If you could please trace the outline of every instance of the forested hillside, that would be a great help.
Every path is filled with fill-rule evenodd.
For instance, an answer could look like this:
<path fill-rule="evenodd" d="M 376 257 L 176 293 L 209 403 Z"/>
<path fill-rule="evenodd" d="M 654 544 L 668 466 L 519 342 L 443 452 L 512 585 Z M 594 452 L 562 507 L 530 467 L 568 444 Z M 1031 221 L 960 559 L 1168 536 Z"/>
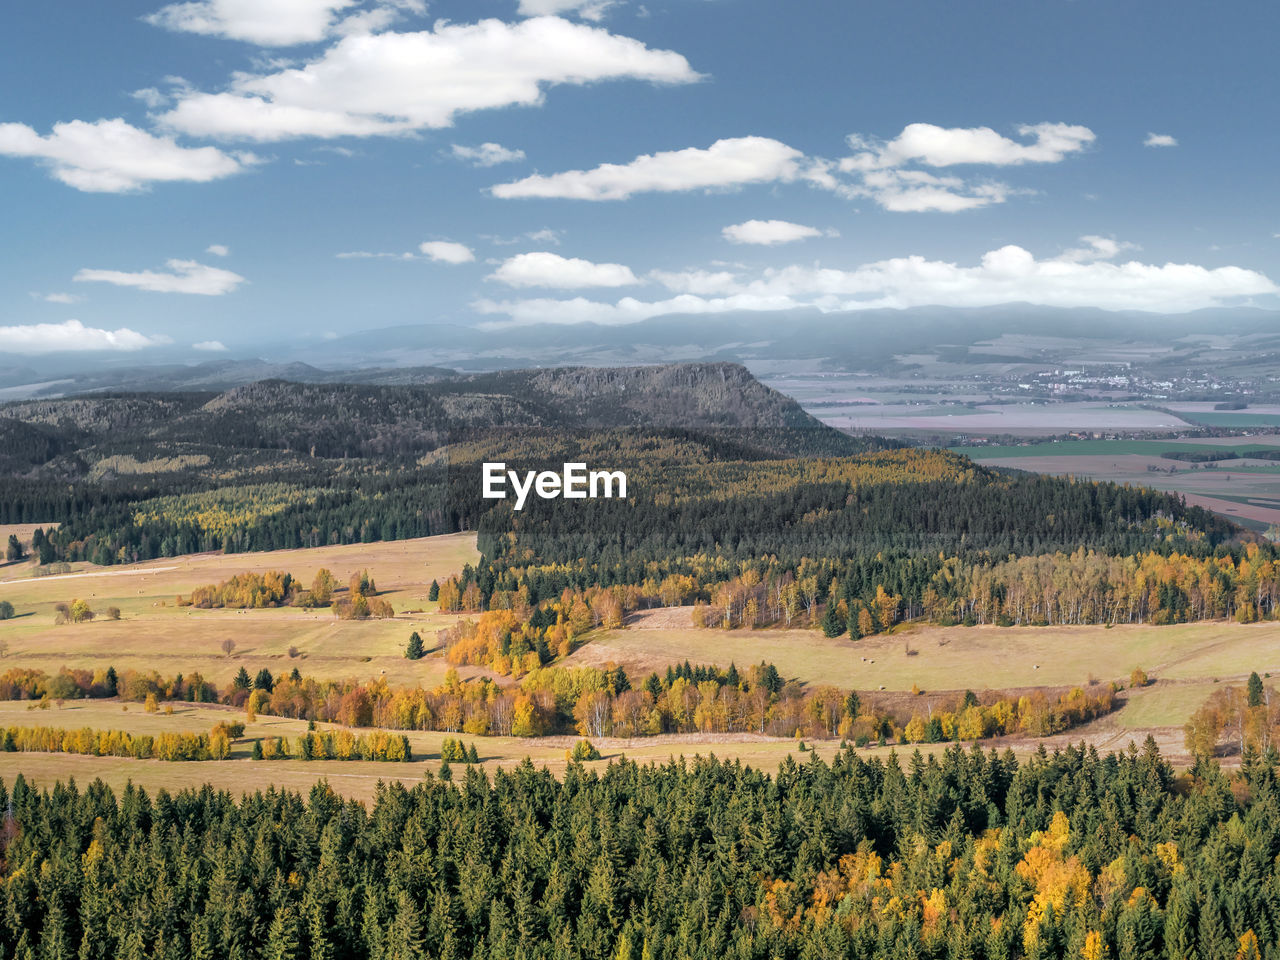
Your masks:
<path fill-rule="evenodd" d="M 866 760 L 846 750 L 832 762 L 785 763 L 774 776 L 710 759 L 646 768 L 622 761 L 597 774 L 572 764 L 561 782 L 528 763 L 490 779 L 472 767 L 459 784 L 432 778 L 408 791 L 394 782 L 369 810 L 317 784 L 308 798 L 272 791 L 236 800 L 209 789 L 150 797 L 131 786 L 119 799 L 101 783 L 37 793 L 20 780 L 0 795 L 8 813 L 2 841 L 6 866 L 0 944 L 4 956 L 111 958 L 503 958 L 613 960 L 848 957 L 995 960 L 1022 958 L 1263 959 L 1280 937 L 1280 801 L 1273 765 L 1253 758 L 1236 779 L 1207 763 L 1177 778 L 1149 742 L 1145 750 L 1100 757 L 1088 748 L 1017 762 L 1012 755 L 950 749 L 941 759 Z"/>
<path fill-rule="evenodd" d="M 634 435 L 623 443 L 638 455 L 655 445 L 669 447 L 682 462 L 848 454 L 894 446 L 886 440 L 849 437 L 809 417 L 793 401 L 758 383 L 743 368 L 728 364 L 683 364 L 614 370 L 562 369 L 458 376 L 419 386 L 326 385 L 265 381 L 219 393 L 123 394 L 21 402 L 0 408 L 0 523 L 59 523 L 59 532 L 49 538 L 42 560 L 87 559 L 106 564 L 214 549 L 241 551 L 408 538 L 475 528 L 481 511 L 477 478 L 451 471 L 453 445 L 481 445 L 498 455 L 535 436 L 577 437 L 590 444 L 600 432 L 624 427 Z"/>

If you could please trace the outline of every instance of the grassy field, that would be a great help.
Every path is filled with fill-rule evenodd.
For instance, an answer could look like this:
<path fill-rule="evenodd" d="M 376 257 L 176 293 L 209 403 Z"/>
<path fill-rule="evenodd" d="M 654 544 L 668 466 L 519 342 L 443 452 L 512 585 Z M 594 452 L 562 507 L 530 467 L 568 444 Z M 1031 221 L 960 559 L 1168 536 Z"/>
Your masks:
<path fill-rule="evenodd" d="M 190 556 L 119 568 L 78 567 L 70 575 L 35 578 L 29 563 L 0 567 L 0 598 L 14 602 L 19 617 L 0 625 L 1 669 L 75 667 L 156 670 L 165 675 L 196 672 L 224 686 L 243 665 L 251 674 L 265 666 L 277 674 L 293 668 L 320 678 L 386 678 L 394 685 L 437 684 L 448 668 L 439 652 L 415 662 L 401 656 L 408 633 L 416 628 L 431 647 L 437 630 L 457 619 L 437 613 L 426 599 L 429 584 L 477 559 L 473 536 L 460 536 L 260 554 Z M 1108 750 L 1152 731 L 1172 753 L 1179 749 L 1181 725 L 1219 683 L 1240 682 L 1252 670 L 1280 675 L 1280 626 L 1207 623 L 1164 627 L 950 628 L 906 626 L 894 634 L 855 642 L 806 630 L 717 631 L 692 629 L 677 609 L 647 620 L 659 628 L 598 631 L 568 659 L 566 666 L 622 664 L 635 680 L 679 662 L 745 666 L 765 660 L 804 683 L 900 694 L 916 686 L 929 691 L 1073 686 L 1093 679 L 1126 681 L 1134 666 L 1142 666 L 1158 683 L 1132 694 L 1118 712 L 1080 733 Z M 249 760 L 252 738 L 298 735 L 303 722 L 261 716 L 248 730 L 229 761 L 184 764 L 66 755 L 0 754 L 0 778 L 21 771 L 43 785 L 68 776 L 172 789 L 207 782 L 236 793 L 271 785 L 305 790 L 319 778 L 352 797 L 371 798 L 380 780 L 414 782 L 438 767 L 442 733 L 410 732 L 415 761 L 405 764 Z M 398 613 L 391 621 L 338 621 L 326 610 L 199 610 L 174 605 L 174 596 L 247 570 L 287 570 L 306 583 L 321 566 L 341 577 L 368 568 Z M 133 732 L 206 731 L 220 719 L 242 719 L 243 713 L 215 705 L 171 704 L 173 712 L 151 714 L 117 701 L 67 701 L 60 707 L 33 710 L 28 702 L 0 702 L 0 724 L 123 729 Z M 806 760 L 793 741 L 734 735 L 684 735 L 597 743 L 606 759 L 623 755 L 642 763 L 711 752 L 771 770 L 787 755 Z M 559 773 L 572 736 L 540 739 L 475 738 L 487 769 L 511 766 L 527 757 Z M 122 619 L 55 626 L 53 604 L 85 597 L 98 612 L 120 606 Z M 1002 744 L 1024 752 L 1034 743 L 1015 739 Z M 220 649 L 224 638 L 236 641 L 231 657 Z M 825 742 L 817 751 L 828 758 L 838 745 Z"/>
<path fill-rule="evenodd" d="M 193 555 L 124 567 L 94 568 L 83 565 L 72 574 L 32 578 L 31 563 L 0 568 L 0 599 L 12 601 L 19 616 L 0 625 L 5 652 L 0 668 L 22 667 L 55 671 L 62 666 L 155 670 L 167 675 L 197 671 L 217 684 L 225 684 L 245 665 L 252 673 L 266 666 L 276 673 L 294 668 L 321 678 L 370 678 L 386 675 L 398 683 L 438 684 L 447 669 L 442 657 L 432 655 L 416 662 L 403 659 L 402 652 L 410 632 L 417 630 L 431 649 L 437 631 L 458 618 L 437 613 L 427 598 L 431 581 L 454 573 L 477 558 L 473 534 L 463 534 L 404 541 L 265 553 Z M 245 571 L 284 570 L 306 583 L 324 566 L 344 581 L 353 573 L 367 568 L 398 615 L 389 620 L 339 621 L 329 610 L 277 609 L 235 610 L 177 607 L 174 597 Z M 83 597 L 100 616 L 91 623 L 55 625 L 54 604 Z M 118 622 L 104 618 L 110 605 L 123 611 Z M 230 657 L 224 654 L 221 643 L 230 638 L 236 645 Z"/>
<path fill-rule="evenodd" d="M 90 757 L 70 754 L 0 753 L 0 778 L 10 782 L 18 772 L 42 786 L 72 777 L 82 784 L 99 777 L 117 790 L 131 781 L 152 791 L 163 788 L 172 791 L 207 783 L 237 795 L 273 786 L 306 792 L 318 780 L 326 780 L 340 793 L 363 801 L 373 798 L 379 782 L 397 780 L 409 785 L 439 770 L 441 742 L 454 734 L 408 731 L 415 760 L 407 763 L 360 761 L 254 761 L 250 759 L 253 739 L 272 737 L 295 737 L 306 730 L 305 722 L 261 716 L 234 745 L 232 759 L 225 761 L 183 762 Z M 214 705 L 171 704 L 174 714 L 145 714 L 139 704 L 130 704 L 127 711 L 116 701 L 66 701 L 61 708 L 35 709 L 27 702 L 0 702 L 0 725 L 127 730 L 133 733 L 206 732 L 220 720 L 244 720 L 244 712 Z M 771 771 L 790 754 L 800 763 L 812 756 L 795 741 L 746 735 L 717 737 L 671 736 L 631 740 L 597 739 L 602 758 L 587 765 L 598 768 L 622 756 L 640 763 L 662 763 L 680 755 L 710 754 L 738 760 Z M 559 775 L 566 767 L 565 751 L 578 739 L 571 736 L 530 739 L 462 736 L 463 742 L 475 744 L 485 771 L 514 767 L 527 758 Z M 808 744 L 824 759 L 830 760 L 839 746 L 834 740 Z M 877 748 L 863 753 L 887 753 L 889 748 Z M 945 748 L 921 745 L 926 752 Z M 454 764 L 455 777 L 466 768 Z"/>
<path fill-rule="evenodd" d="M 660 629 L 603 632 L 570 656 L 568 665 L 622 664 L 634 678 L 676 662 L 745 666 L 763 661 L 773 662 L 784 675 L 809 683 L 867 690 L 939 690 L 1079 685 L 1090 680 L 1125 680 L 1138 665 L 1156 678 L 1184 680 L 1210 679 L 1241 680 L 1251 671 L 1280 673 L 1280 625 L 1212 622 L 1169 626 L 1069 627 L 919 627 L 851 642 L 847 637 L 828 639 L 817 631 Z"/>

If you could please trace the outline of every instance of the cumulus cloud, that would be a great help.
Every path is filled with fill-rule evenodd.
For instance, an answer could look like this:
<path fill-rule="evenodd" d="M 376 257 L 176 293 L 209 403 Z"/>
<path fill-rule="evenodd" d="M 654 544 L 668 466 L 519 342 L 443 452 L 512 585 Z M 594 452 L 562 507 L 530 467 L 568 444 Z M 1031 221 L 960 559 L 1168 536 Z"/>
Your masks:
<path fill-rule="evenodd" d="M 346 36 L 305 66 L 255 74 L 237 74 L 227 90 L 216 93 L 180 90 L 174 107 L 159 119 L 170 128 L 199 136 L 275 141 L 293 138 L 390 135 L 450 126 L 457 114 L 499 107 L 540 104 L 546 88 L 558 84 L 579 85 L 613 79 L 634 79 L 662 83 L 687 83 L 699 79 L 684 57 L 676 52 L 650 49 L 637 40 L 612 34 L 607 30 L 552 17 L 541 17 L 510 24 L 492 18 L 471 25 L 438 21 L 430 31 Z"/>
<path fill-rule="evenodd" d="M 381 3 L 340 20 L 343 13 L 361 4 L 363 0 L 195 0 L 170 4 L 143 18 L 147 22 L 166 29 L 244 41 L 261 46 L 282 46 L 319 42 L 334 33 L 366 32 L 385 28 L 398 18 L 401 9 L 425 14 L 426 6 L 424 0 L 399 0 L 393 3 Z"/>
<path fill-rule="evenodd" d="M 142 189 L 154 182 L 192 181 L 206 182 L 233 175 L 258 159 L 251 154 L 230 155 L 214 147 L 187 148 L 178 145 L 173 138 L 154 136 L 117 118 L 87 122 L 78 120 L 55 124 L 49 136 L 41 136 L 31 127 L 18 123 L 0 123 L 0 155 L 35 159 L 48 167 L 55 178 L 81 191 L 120 193 Z"/>
<path fill-rule="evenodd" d="M 898 212 L 957 212 L 1005 202 L 1008 197 L 1023 192 L 1004 183 L 929 172 L 919 166 L 938 168 L 962 164 L 1001 166 L 1057 162 L 1091 144 L 1095 136 L 1088 128 L 1058 123 L 1044 123 L 1018 128 L 1026 143 L 1006 138 L 987 128 L 943 128 L 928 124 L 910 124 L 893 140 L 877 144 L 855 134 L 848 140 L 859 152 L 838 162 L 804 155 L 801 151 L 770 138 L 748 137 L 718 140 L 707 149 L 694 148 L 643 155 L 626 164 L 605 163 L 591 170 L 574 170 L 548 175 L 536 175 L 490 188 L 500 198 L 536 197 L 599 200 L 624 199 L 641 192 L 676 192 L 703 189 L 728 189 L 750 184 L 800 182 L 850 198 L 868 197 L 887 210 Z"/>
<path fill-rule="evenodd" d="M 61 323 L 0 326 L 0 351 L 22 354 L 41 354 L 59 352 L 100 351 L 132 351 L 168 342 L 167 338 L 146 336 L 129 328 L 120 328 L 114 331 L 86 326 L 79 321 L 72 319 Z"/>
<path fill-rule="evenodd" d="M 1178 142 L 1176 138 L 1167 134 L 1149 133 L 1144 141 L 1144 145 L 1148 147 L 1174 147 L 1178 146 Z"/>
<path fill-rule="evenodd" d="M 1242 302 L 1254 297 L 1280 294 L 1278 286 L 1260 272 L 1234 266 L 1211 268 L 1193 264 L 1112 263 L 1100 258 L 1088 260 L 1055 258 L 1039 260 L 1022 247 L 1011 245 L 987 252 L 972 266 L 911 256 L 878 261 L 847 269 L 795 264 L 751 274 L 728 271 L 653 272 L 649 277 L 667 287 L 676 296 L 648 303 L 631 297 L 607 304 L 582 298 L 504 301 L 482 300 L 472 306 L 483 315 L 503 315 L 511 322 L 576 322 L 627 323 L 666 313 L 712 313 L 733 310 L 773 310 L 809 307 L 829 312 L 936 305 L 970 307 L 1019 302 L 1058 307 L 1097 307 L 1102 309 L 1177 312 Z M 1095 252 L 1105 256 L 1107 251 L 1092 243 Z"/>
<path fill-rule="evenodd" d="M 834 188 L 845 196 L 870 198 L 887 210 L 898 212 L 959 212 L 1005 202 L 1009 196 L 1021 192 L 999 181 L 971 181 L 955 175 L 940 175 L 918 168 L 922 166 L 937 168 L 967 165 L 1006 167 L 1035 163 L 1056 163 L 1087 148 L 1097 137 L 1088 127 L 1059 123 L 1042 123 L 1018 127 L 1018 134 L 1030 142 L 1022 142 L 1007 138 L 988 127 L 947 128 L 925 123 L 912 123 L 891 141 L 878 141 L 854 133 L 847 140 L 856 153 L 840 160 L 836 168 L 853 179 Z"/>
<path fill-rule="evenodd" d="M 520 0 L 518 13 L 523 16 L 558 16 L 571 13 L 587 20 L 600 21 L 609 8 L 616 5 L 616 0 Z"/>
<path fill-rule="evenodd" d="M 461 243 L 448 241 L 429 241 L 419 244 L 419 251 L 433 261 L 454 264 L 460 264 L 474 261 L 475 257 L 474 252 L 467 246 Z"/>
<path fill-rule="evenodd" d="M 752 220 L 724 227 L 721 234 L 730 242 L 738 244 L 771 245 L 783 244 L 814 237 L 821 236 L 823 232 L 815 228 L 786 221 L 773 219 L 768 221 Z"/>
<path fill-rule="evenodd" d="M 591 170 L 574 170 L 548 176 L 536 175 L 492 188 L 492 193 L 499 198 L 533 197 L 582 199 L 595 201 L 624 199 L 641 192 L 679 192 L 702 189 L 731 188 L 751 184 L 796 180 L 805 174 L 804 154 L 774 139 L 751 136 L 718 140 L 707 149 L 693 148 L 643 155 L 626 164 L 603 164 Z"/>
<path fill-rule="evenodd" d="M 80 269 L 73 279 L 79 282 L 104 282 L 118 286 L 131 287 L 151 292 L 177 293 L 212 296 L 223 295 L 232 292 L 245 281 L 243 277 L 228 270 L 212 267 L 188 260 L 172 259 L 165 262 L 169 273 L 153 271 L 130 272 L 96 269 Z"/>
<path fill-rule="evenodd" d="M 551 252 L 531 252 L 517 255 L 506 260 L 487 278 L 514 287 L 542 287 L 568 289 L 595 287 L 617 287 L 638 284 L 639 280 L 628 266 L 615 263 L 596 263 L 583 259 L 562 257 Z"/>
<path fill-rule="evenodd" d="M 926 123 L 911 123 L 895 139 L 881 143 L 855 134 L 848 137 L 849 145 L 859 152 L 841 162 L 842 169 L 859 170 L 901 166 L 914 161 L 933 168 L 963 164 L 980 164 L 1004 166 L 1032 163 L 1057 163 L 1070 154 L 1082 151 L 1097 138 L 1088 127 L 1060 123 L 1043 123 L 1019 126 L 1019 136 L 1032 138 L 1030 143 L 1022 143 L 1005 137 L 988 127 L 964 128 L 946 128 Z"/>
<path fill-rule="evenodd" d="M 466 161 L 477 167 L 489 167 L 504 163 L 525 160 L 525 151 L 518 149 L 509 149 L 499 144 L 491 142 L 486 142 L 477 147 L 471 147 L 455 144 L 451 148 L 452 154 L 455 158 Z"/>
<path fill-rule="evenodd" d="M 229 349 L 221 342 L 216 340 L 207 340 L 192 344 L 192 348 L 199 351 L 208 352 L 225 352 Z"/>
<path fill-rule="evenodd" d="M 220 257 L 225 257 L 229 255 L 229 249 L 227 246 L 220 244 L 213 244 L 206 248 L 207 253 Z"/>

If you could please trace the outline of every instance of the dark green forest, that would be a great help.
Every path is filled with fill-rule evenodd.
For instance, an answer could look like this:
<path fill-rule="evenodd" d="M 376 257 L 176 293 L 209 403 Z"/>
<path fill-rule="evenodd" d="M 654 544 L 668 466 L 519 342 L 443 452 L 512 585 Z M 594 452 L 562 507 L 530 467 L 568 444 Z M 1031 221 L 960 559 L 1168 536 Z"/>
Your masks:
<path fill-rule="evenodd" d="M 462 778 L 382 787 L 372 808 L 339 798 L 322 782 L 305 798 L 272 790 L 235 799 L 209 789 L 151 796 L 131 786 L 118 798 L 101 783 L 36 792 L 20 778 L 0 794 L 3 808 L 4 907 L 0 923 L 0 956 L 25 958 L 272 958 L 538 958 L 612 960 L 759 958 L 1155 958 L 1211 960 L 1275 957 L 1280 939 L 1280 798 L 1272 759 L 1249 758 L 1238 777 L 1205 763 L 1177 777 L 1149 744 L 1100 758 L 1090 747 L 1039 755 L 1020 765 L 1011 755 L 953 748 L 937 758 L 865 759 L 846 749 L 831 761 L 785 762 L 773 776 L 712 758 L 654 767 L 619 761 L 598 772 L 571 763 L 562 781 L 528 763 L 492 776 L 470 767 Z"/>

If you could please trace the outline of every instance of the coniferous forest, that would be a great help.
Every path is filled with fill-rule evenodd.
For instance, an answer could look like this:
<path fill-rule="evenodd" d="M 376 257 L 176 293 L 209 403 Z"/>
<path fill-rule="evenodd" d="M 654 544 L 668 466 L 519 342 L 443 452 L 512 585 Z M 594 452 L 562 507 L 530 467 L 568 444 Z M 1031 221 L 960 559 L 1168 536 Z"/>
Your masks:
<path fill-rule="evenodd" d="M 529 764 L 487 778 L 473 767 L 458 782 L 432 778 L 410 789 L 393 783 L 368 810 L 317 784 L 308 797 L 270 791 L 235 799 L 208 789 L 151 797 L 131 786 L 119 798 L 101 784 L 38 793 L 19 780 L 3 790 L 4 910 L 0 925 L 2 956 L 65 958 L 557 958 L 964 958 L 1261 958 L 1273 956 L 1280 926 L 1280 795 L 1273 758 L 1250 757 L 1236 779 L 1207 764 L 1177 776 L 1149 745 L 1105 757 L 1076 748 L 1018 763 L 1012 755 L 953 748 L 938 759 L 901 755 L 867 761 L 846 750 L 831 761 L 787 762 L 773 775 L 709 758 L 644 768 L 622 760 L 597 773 L 572 764 L 561 781 Z"/>

